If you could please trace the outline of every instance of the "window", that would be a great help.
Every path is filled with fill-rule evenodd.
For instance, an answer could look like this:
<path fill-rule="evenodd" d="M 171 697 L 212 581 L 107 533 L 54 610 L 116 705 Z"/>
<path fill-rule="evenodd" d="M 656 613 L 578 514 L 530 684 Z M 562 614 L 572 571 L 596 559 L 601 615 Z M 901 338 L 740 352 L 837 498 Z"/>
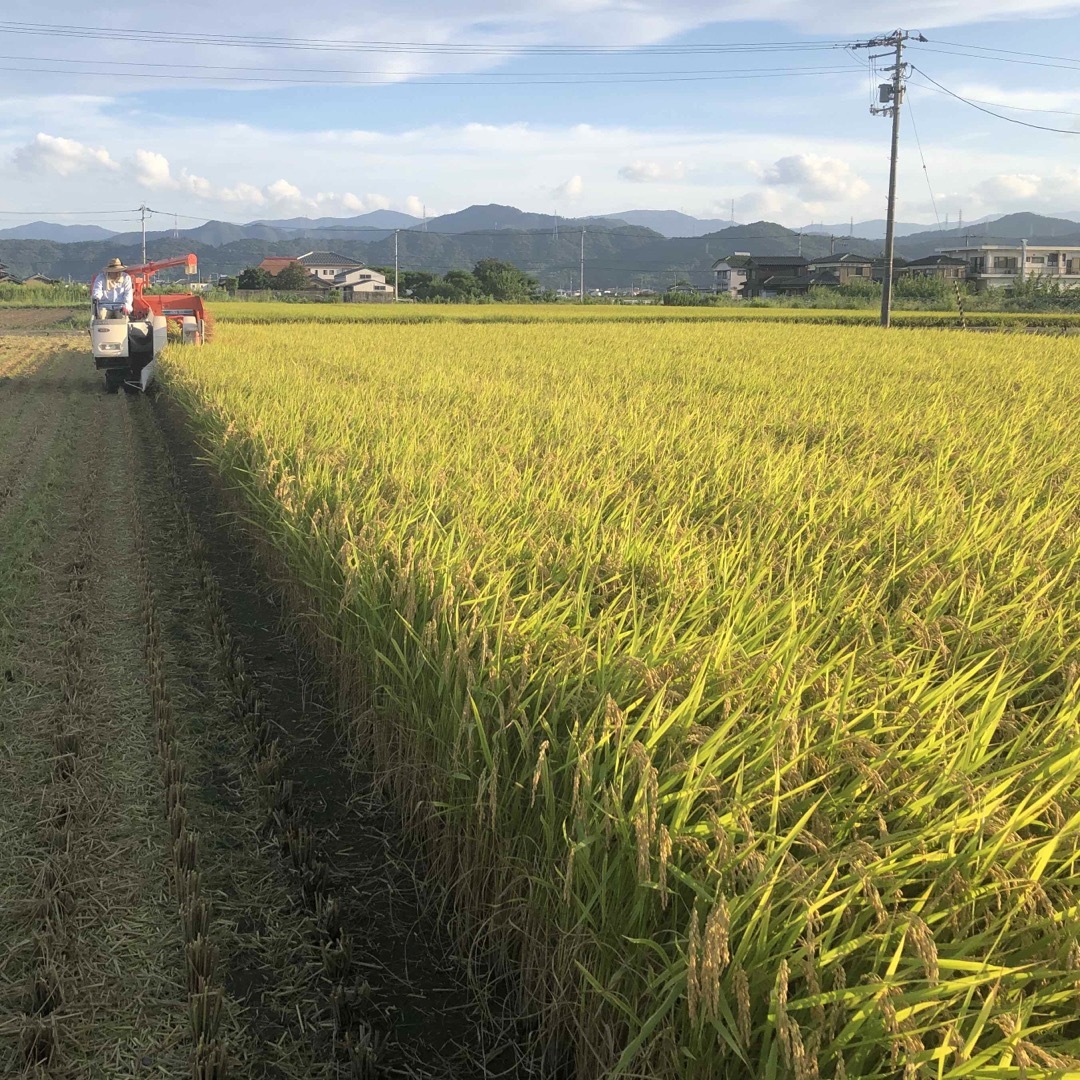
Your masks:
<path fill-rule="evenodd" d="M 1045 265 L 1046 261 L 1046 256 L 1028 256 L 1027 263 L 1030 264 Z"/>
<path fill-rule="evenodd" d="M 1046 256 L 1046 261 L 1047 265 L 1057 267 L 1059 262 L 1059 253 L 1052 253 Z"/>
<path fill-rule="evenodd" d="M 1017 271 L 1018 261 L 1017 257 L 1001 256 L 993 256 L 993 269 L 998 272 L 1009 273 L 1014 273 Z"/>

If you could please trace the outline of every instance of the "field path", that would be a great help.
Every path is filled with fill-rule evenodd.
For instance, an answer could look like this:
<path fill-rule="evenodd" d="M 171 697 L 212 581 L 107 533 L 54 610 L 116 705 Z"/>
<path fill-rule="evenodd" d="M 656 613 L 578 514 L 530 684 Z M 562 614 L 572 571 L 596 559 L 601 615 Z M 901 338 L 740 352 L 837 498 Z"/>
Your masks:
<path fill-rule="evenodd" d="M 518 1075 L 514 1039 L 493 1035 L 434 924 L 387 813 L 345 768 L 328 711 L 301 657 L 278 626 L 274 599 L 221 523 L 219 508 L 183 448 L 183 432 L 146 398 L 104 395 L 80 339 L 0 338 L 0 662 L 0 792 L 0 870 L 0 1074 L 66 1078 L 125 1076 L 273 1077 Z"/>

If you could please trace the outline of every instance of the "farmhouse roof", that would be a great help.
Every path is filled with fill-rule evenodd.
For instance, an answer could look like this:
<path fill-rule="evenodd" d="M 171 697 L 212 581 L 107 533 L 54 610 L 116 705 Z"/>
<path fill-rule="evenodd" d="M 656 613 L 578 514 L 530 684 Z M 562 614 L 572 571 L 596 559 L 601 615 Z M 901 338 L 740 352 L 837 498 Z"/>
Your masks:
<path fill-rule="evenodd" d="M 959 258 L 940 254 L 936 254 L 907 262 L 906 266 L 967 266 L 966 260 Z"/>
<path fill-rule="evenodd" d="M 751 261 L 751 256 L 737 253 L 715 261 L 713 265 L 713 270 L 722 264 L 726 264 L 733 269 L 744 269 L 748 267 Z"/>
<path fill-rule="evenodd" d="M 329 251 L 312 251 L 301 256 L 296 260 L 308 268 L 338 268 L 342 267 L 355 268 L 362 268 L 364 264 L 351 258 L 345 257 Z"/>
<path fill-rule="evenodd" d="M 807 265 L 808 260 L 800 256 L 764 255 L 750 257 L 749 263 L 757 266 L 802 267 Z"/>
<path fill-rule="evenodd" d="M 820 256 L 809 261 L 809 265 L 813 266 L 818 265 L 829 265 L 838 263 L 868 265 L 873 263 L 873 259 L 869 257 L 855 253 L 841 253 L 825 256 Z"/>
<path fill-rule="evenodd" d="M 294 257 L 283 257 L 267 256 L 259 263 L 259 268 L 265 270 L 273 276 L 275 276 L 281 271 L 290 265 L 296 264 L 298 260 Z"/>

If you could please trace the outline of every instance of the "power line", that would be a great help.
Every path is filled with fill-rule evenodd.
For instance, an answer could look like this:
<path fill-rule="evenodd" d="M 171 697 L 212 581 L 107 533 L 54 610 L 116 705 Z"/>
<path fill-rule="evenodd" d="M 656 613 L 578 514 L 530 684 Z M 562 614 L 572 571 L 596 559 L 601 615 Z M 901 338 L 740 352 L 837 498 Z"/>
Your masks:
<path fill-rule="evenodd" d="M 1080 64 L 1080 59 L 1046 54 L 1035 53 L 974 44 L 949 42 L 933 39 L 933 44 L 993 53 L 1050 60 L 1059 60 Z"/>
<path fill-rule="evenodd" d="M 98 58 L 92 60 L 16 55 L 0 55 L 0 60 L 30 63 L 56 63 L 72 65 L 102 64 L 111 67 L 126 67 L 236 72 L 240 71 L 336 75 L 372 75 L 387 78 L 414 77 L 451 77 L 484 74 L 487 78 L 489 73 L 422 71 L 370 71 L 361 69 L 303 68 L 272 66 L 251 66 L 196 64 L 184 62 L 170 63 L 158 61 L 133 62 Z M 706 69 L 694 69 L 594 72 L 580 73 L 599 77 L 610 76 L 718 75 L 725 73 L 714 68 Z M 785 70 L 797 73 L 817 73 L 822 69 L 813 67 L 778 68 L 772 66 L 764 68 L 734 68 L 733 73 L 762 74 Z M 490 78 L 513 77 L 566 77 L 567 72 L 517 72 L 510 73 L 491 72 Z M 255 77 L 253 81 L 273 81 Z M 100 74 L 100 72 L 84 72 L 81 74 Z"/>
<path fill-rule="evenodd" d="M 929 47 L 921 50 L 925 52 L 983 60 L 992 60 L 999 63 L 1007 63 L 1026 66 L 1073 71 L 1080 70 L 1080 61 L 1065 63 L 1052 63 L 1043 61 L 1027 60 L 1002 55 L 984 54 L 978 54 L 947 49 Z"/>
<path fill-rule="evenodd" d="M 91 216 L 120 215 L 138 212 L 138 208 L 120 210 L 106 210 L 78 211 L 64 210 L 60 211 L 50 210 L 21 211 L 9 210 L 0 210 L 0 215 L 15 216 L 33 216 L 37 215 L 58 216 Z"/>
<path fill-rule="evenodd" d="M 705 43 L 686 45 L 637 45 L 615 46 L 580 45 L 546 45 L 526 43 L 489 44 L 370 40 L 350 40 L 272 36 L 211 34 L 183 31 L 138 30 L 74 25 L 0 21 L 0 33 L 43 36 L 135 41 L 141 44 L 178 44 L 236 48 L 290 49 L 323 52 L 413 52 L 426 54 L 483 55 L 533 54 L 542 55 L 599 55 L 624 53 L 629 51 L 668 55 L 755 52 L 806 52 L 845 48 L 849 41 Z"/>
<path fill-rule="evenodd" d="M 1013 105 L 1001 102 L 997 102 L 971 97 L 968 101 L 997 108 L 1031 113 L 1073 116 L 1080 115 L 1080 109 L 1052 109 Z M 934 86 L 916 83 L 922 89 L 939 94 L 946 94 L 946 92 Z"/>
<path fill-rule="evenodd" d="M 908 113 L 912 126 L 926 181 L 935 218 L 939 231 L 941 230 L 941 222 L 932 185 L 929 176 L 925 158 L 919 136 L 912 106 L 912 99 L 908 97 Z"/>
<path fill-rule="evenodd" d="M 347 79 L 307 79 L 264 76 L 189 75 L 170 72 L 134 72 L 97 69 L 80 71 L 45 67 L 9 67 L 7 72 L 40 73 L 58 75 L 138 79 L 194 81 L 212 83 L 225 82 L 255 84 L 331 86 L 497 86 L 615 85 L 679 83 L 798 77 L 847 73 L 847 69 L 839 67 L 775 69 L 760 69 L 700 75 L 662 75 L 654 77 L 632 75 L 583 73 L 579 75 L 551 77 L 522 77 L 507 73 L 469 73 L 468 77 L 443 76 L 435 78 L 410 78 L 404 83 L 395 72 L 375 78 Z"/>
<path fill-rule="evenodd" d="M 938 82 L 921 69 L 912 65 L 912 70 L 917 71 L 920 75 L 949 96 L 979 111 L 1010 123 L 1038 130 L 1074 135 L 1080 135 L 1080 130 L 1058 128 L 1032 123 L 995 112 L 949 89 Z"/>

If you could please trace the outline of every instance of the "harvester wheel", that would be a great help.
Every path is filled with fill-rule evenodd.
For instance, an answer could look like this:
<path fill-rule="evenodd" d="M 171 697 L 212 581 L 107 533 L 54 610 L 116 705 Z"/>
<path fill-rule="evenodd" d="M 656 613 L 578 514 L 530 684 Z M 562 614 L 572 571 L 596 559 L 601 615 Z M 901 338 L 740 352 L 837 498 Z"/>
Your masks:
<path fill-rule="evenodd" d="M 122 380 L 122 373 L 116 373 L 111 369 L 106 369 L 105 376 L 105 391 L 109 394 L 118 394 Z"/>

